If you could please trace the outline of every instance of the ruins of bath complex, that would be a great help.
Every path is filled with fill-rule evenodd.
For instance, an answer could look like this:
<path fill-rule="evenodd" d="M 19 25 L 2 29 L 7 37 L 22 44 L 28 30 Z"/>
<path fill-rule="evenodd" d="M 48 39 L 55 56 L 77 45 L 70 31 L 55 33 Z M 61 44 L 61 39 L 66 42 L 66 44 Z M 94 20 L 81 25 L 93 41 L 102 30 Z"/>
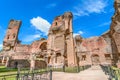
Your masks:
<path fill-rule="evenodd" d="M 17 20 L 10 20 L 7 31 L 4 38 L 3 44 L 3 48 L 0 55 L 2 56 L 2 63 L 6 65 L 8 67 L 22 67 L 39 68 L 43 67 L 50 66 L 58 68 L 65 66 L 72 67 L 76 66 L 91 65 L 97 65 L 101 64 L 106 65 L 115 65 L 119 67 L 120 67 L 120 0 L 116 0 L 114 5 L 115 11 L 114 16 L 110 19 L 112 20 L 110 28 L 110 30 L 104 33 L 100 36 L 99 37 L 95 37 L 87 38 L 88 39 L 83 38 L 79 35 L 73 37 L 73 28 L 72 24 L 73 16 L 71 12 L 66 12 L 62 15 L 55 17 L 55 18 L 48 32 L 48 39 L 42 38 L 39 40 L 32 42 L 32 44 L 28 45 L 24 45 L 20 43 L 22 42 L 18 40 L 19 30 L 21 26 L 22 22 Z"/>

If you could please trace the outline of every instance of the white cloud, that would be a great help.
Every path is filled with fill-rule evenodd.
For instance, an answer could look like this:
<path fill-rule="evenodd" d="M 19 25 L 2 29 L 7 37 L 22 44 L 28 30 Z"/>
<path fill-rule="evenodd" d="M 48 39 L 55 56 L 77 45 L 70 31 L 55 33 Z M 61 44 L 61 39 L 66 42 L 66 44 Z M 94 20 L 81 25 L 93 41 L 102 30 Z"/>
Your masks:
<path fill-rule="evenodd" d="M 111 21 L 107 21 L 109 22 L 106 22 L 102 24 L 99 25 L 99 27 L 110 25 Z"/>
<path fill-rule="evenodd" d="M 30 22 L 34 28 L 35 27 L 38 31 L 39 30 L 45 34 L 43 35 L 47 35 L 49 29 L 51 25 L 49 22 L 41 17 L 37 16 L 39 17 L 33 18 L 31 19 Z"/>
<path fill-rule="evenodd" d="M 85 33 L 82 31 L 78 31 L 77 33 L 73 33 L 74 38 L 76 35 L 81 35 Z"/>
<path fill-rule="evenodd" d="M 24 38 L 23 39 L 24 42 L 30 42 L 35 40 L 36 39 L 41 37 L 41 34 L 37 34 L 33 35 L 29 35 Z"/>
<path fill-rule="evenodd" d="M 0 51 L 2 49 L 3 45 L 1 43 L 0 46 Z"/>
<path fill-rule="evenodd" d="M 104 10 L 107 5 L 107 4 L 108 3 L 103 0 L 86 0 L 88 1 L 84 0 L 82 4 L 83 4 L 82 7 L 80 3 L 78 6 L 75 6 L 73 13 L 75 16 L 83 16 L 87 15 L 87 16 L 92 13 L 105 13 L 105 10 Z"/>
<path fill-rule="evenodd" d="M 73 37 L 75 37 L 75 36 L 80 34 L 76 33 L 73 33 Z"/>
<path fill-rule="evenodd" d="M 82 35 L 84 32 L 82 31 L 77 32 Z"/>
<path fill-rule="evenodd" d="M 79 16 L 86 16 L 90 15 L 82 10 L 80 10 L 76 8 L 76 11 L 72 13 L 74 14 L 72 15 Z"/>
<path fill-rule="evenodd" d="M 88 11 L 90 13 L 99 13 L 104 12 L 104 8 L 106 7 L 106 3 L 104 1 L 100 0 L 95 0 L 97 1 L 90 0 L 90 1 L 85 4 L 87 5 L 85 9 L 87 10 L 85 11 Z"/>

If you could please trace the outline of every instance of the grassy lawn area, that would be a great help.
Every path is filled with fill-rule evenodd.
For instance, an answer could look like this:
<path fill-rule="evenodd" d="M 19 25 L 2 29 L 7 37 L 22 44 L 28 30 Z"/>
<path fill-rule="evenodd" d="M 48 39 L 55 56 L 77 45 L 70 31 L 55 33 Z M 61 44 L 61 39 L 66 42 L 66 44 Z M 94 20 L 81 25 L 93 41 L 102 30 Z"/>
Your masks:
<path fill-rule="evenodd" d="M 3 78 L 5 77 L 0 77 L 0 80 L 11 80 L 16 80 L 16 76 L 8 76 L 6 77 L 5 78 L 5 79 Z"/>
<path fill-rule="evenodd" d="M 0 66 L 0 74 L 2 72 L 6 72 L 17 71 L 17 69 L 13 68 L 7 68 L 4 66 Z"/>
<path fill-rule="evenodd" d="M 0 70 L 2 68 L 5 68 L 5 66 L 0 66 Z"/>
<path fill-rule="evenodd" d="M 6 66 L 0 66 L 0 75 L 5 75 L 10 74 L 17 73 L 17 69 L 9 68 L 4 67 Z"/>
<path fill-rule="evenodd" d="M 64 72 L 62 71 L 69 73 L 77 73 L 83 70 L 83 67 L 79 67 L 79 70 L 78 67 L 65 67 L 64 69 L 62 68 L 48 68 L 49 71 L 51 69 L 53 71 Z M 7 68 L 4 66 L 0 66 L 0 75 L 5 75 L 12 74 L 16 74 L 17 73 L 17 69 L 13 68 Z M 38 71 L 43 72 L 47 70 L 45 69 L 38 69 L 40 70 L 36 70 L 34 71 Z M 21 70 L 21 72 L 28 71 L 26 68 L 25 70 Z"/>
<path fill-rule="evenodd" d="M 9 68 L 4 67 L 6 66 L 0 66 L 0 76 L 0 80 L 3 80 L 1 79 L 5 80 L 3 79 L 5 77 L 1 77 L 3 75 L 16 74 L 17 73 L 17 69 Z M 15 80 L 16 76 L 17 75 L 13 75 L 12 76 L 8 76 L 7 75 L 6 80 Z"/>

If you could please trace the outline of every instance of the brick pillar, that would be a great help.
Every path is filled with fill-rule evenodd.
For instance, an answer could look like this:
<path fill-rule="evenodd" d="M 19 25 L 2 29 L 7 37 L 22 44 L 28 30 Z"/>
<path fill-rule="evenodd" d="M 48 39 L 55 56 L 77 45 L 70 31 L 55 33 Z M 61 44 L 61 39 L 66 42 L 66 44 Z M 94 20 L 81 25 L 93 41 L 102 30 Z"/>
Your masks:
<path fill-rule="evenodd" d="M 35 60 L 32 59 L 31 61 L 30 68 L 31 70 L 35 69 Z"/>
<path fill-rule="evenodd" d="M 4 64 L 5 56 L 3 56 L 2 60 L 2 64 Z"/>
<path fill-rule="evenodd" d="M 53 59 L 54 60 L 52 61 L 54 66 L 56 63 L 56 56 L 54 55 Z"/>
<path fill-rule="evenodd" d="M 75 47 L 74 46 L 72 33 L 71 32 L 67 41 L 67 54 L 68 62 L 68 66 L 72 67 L 77 66 L 77 63 L 75 51 Z"/>
<path fill-rule="evenodd" d="M 7 57 L 6 61 L 5 66 L 8 67 L 9 61 L 9 57 Z"/>

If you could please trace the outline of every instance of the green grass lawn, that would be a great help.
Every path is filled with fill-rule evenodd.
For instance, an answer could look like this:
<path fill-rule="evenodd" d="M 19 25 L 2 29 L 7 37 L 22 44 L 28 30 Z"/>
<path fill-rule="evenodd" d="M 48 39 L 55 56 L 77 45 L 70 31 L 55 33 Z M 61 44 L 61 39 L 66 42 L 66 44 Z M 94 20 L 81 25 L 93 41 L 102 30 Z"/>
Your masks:
<path fill-rule="evenodd" d="M 6 66 L 0 66 L 0 80 L 1 80 L 5 77 L 3 75 L 16 74 L 17 74 L 17 69 L 9 68 L 4 67 Z M 17 75 L 14 75 L 10 76 L 6 76 L 6 80 L 15 80 L 16 76 Z"/>
<path fill-rule="evenodd" d="M 2 68 L 5 68 L 5 66 L 0 66 L 0 70 Z"/>
<path fill-rule="evenodd" d="M 82 70 L 83 70 L 83 67 L 79 67 L 79 69 L 78 71 L 78 67 L 65 67 L 65 69 L 63 71 L 63 68 L 48 68 L 49 71 L 51 69 L 53 71 L 63 72 L 64 71 L 64 72 L 73 73 L 77 73 Z M 13 68 L 7 68 L 4 66 L 0 66 L 0 75 L 5 75 L 12 74 L 16 74 L 17 73 L 17 69 Z M 41 72 L 46 71 L 46 69 L 40 69 Z M 21 70 L 21 72 L 25 71 L 29 71 L 26 69 L 25 70 Z M 37 71 L 36 69 L 35 71 Z"/>
<path fill-rule="evenodd" d="M 0 66 L 0 74 L 2 72 L 6 72 L 17 71 L 17 69 L 11 68 L 7 68 L 4 66 Z"/>

